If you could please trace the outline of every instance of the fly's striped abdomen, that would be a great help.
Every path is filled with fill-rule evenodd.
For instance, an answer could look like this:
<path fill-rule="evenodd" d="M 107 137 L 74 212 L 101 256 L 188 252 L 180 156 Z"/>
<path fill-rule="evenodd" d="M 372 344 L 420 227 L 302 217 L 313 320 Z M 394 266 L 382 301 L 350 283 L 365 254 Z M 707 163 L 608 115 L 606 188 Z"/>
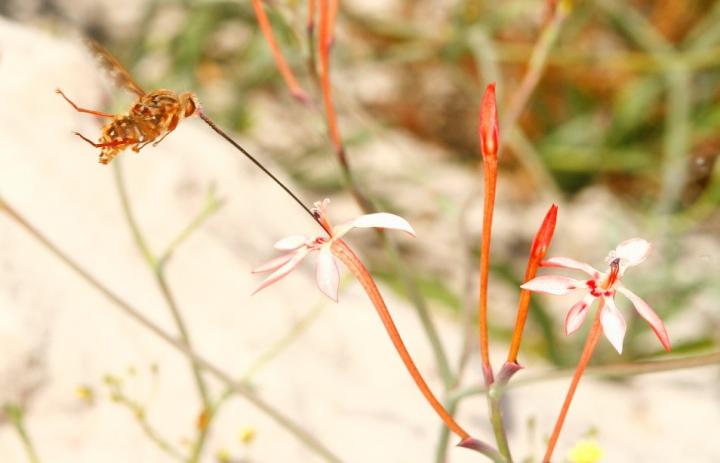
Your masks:
<path fill-rule="evenodd" d="M 121 152 L 128 147 L 147 141 L 147 137 L 139 128 L 135 120 L 130 115 L 121 115 L 112 120 L 103 130 L 99 143 L 104 144 L 113 144 L 113 146 L 106 146 L 102 148 L 99 160 L 104 164 L 108 163 Z"/>

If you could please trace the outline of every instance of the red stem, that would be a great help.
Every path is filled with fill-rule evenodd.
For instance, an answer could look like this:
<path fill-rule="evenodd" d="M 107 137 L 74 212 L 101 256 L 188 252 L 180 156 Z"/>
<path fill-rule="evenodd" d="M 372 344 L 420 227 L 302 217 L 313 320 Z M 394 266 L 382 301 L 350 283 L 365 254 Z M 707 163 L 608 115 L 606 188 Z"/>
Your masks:
<path fill-rule="evenodd" d="M 534 278 L 551 242 L 554 232 L 557 215 L 557 207 L 554 203 L 549 209 L 534 239 L 531 247 L 530 254 L 524 278 L 524 283 Z M 506 363 L 517 364 L 517 358 L 521 343 L 524 329 L 529 311 L 530 291 L 522 289 L 520 293 L 516 321 L 509 351 Z"/>
<path fill-rule="evenodd" d="M 380 292 L 365 266 L 343 240 L 335 240 L 332 246 L 333 254 L 342 261 L 363 287 L 374 306 L 394 346 L 406 368 L 418 388 L 430 405 L 450 430 L 463 440 L 471 437 L 453 418 L 434 395 L 416 366 L 404 343 L 390 314 Z"/>
<path fill-rule="evenodd" d="M 332 31 L 331 27 L 334 27 L 334 16 L 332 10 L 331 0 L 320 0 L 319 5 L 320 5 L 319 34 L 318 41 L 320 65 L 321 90 L 325 109 L 329 134 L 331 140 L 343 166 L 347 165 L 340 133 L 338 126 L 336 113 L 331 91 L 329 56 L 331 41 Z"/>
<path fill-rule="evenodd" d="M 581 357 L 578 363 L 571 383 L 551 436 L 548 442 L 547 449 L 543 458 L 543 463 L 549 463 L 564 423 L 570 405 L 579 382 L 587 366 L 602 333 L 602 329 L 600 321 L 600 315 L 604 304 L 602 299 L 600 299 L 593 323 L 585 343 Z"/>
<path fill-rule="evenodd" d="M 490 245 L 496 188 L 497 172 L 497 157 L 487 156 L 483 160 L 484 170 L 484 185 L 485 189 L 484 196 L 482 237 L 480 263 L 480 285 L 479 308 L 479 335 L 483 372 L 486 385 L 493 384 L 493 375 L 489 355 L 489 349 L 487 319 L 487 297 Z"/>
<path fill-rule="evenodd" d="M 298 83 L 286 62 L 274 37 L 271 26 L 263 8 L 261 0 L 252 0 L 252 5 L 255 13 L 262 33 L 269 45 L 274 59 L 278 68 L 292 95 L 298 100 L 303 103 L 307 103 L 309 100 L 306 93 L 302 89 Z"/>

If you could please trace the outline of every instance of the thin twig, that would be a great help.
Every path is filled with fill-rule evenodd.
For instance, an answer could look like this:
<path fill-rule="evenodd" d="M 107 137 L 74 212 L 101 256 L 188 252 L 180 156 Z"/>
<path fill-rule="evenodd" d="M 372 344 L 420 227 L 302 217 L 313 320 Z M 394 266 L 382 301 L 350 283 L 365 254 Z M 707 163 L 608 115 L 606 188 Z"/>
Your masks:
<path fill-rule="evenodd" d="M 171 254 L 166 252 L 163 259 L 159 260 L 150 250 L 135 218 L 125 185 L 122 167 L 122 163 L 118 161 L 114 167 L 114 176 L 117 189 L 121 199 L 123 214 L 132 232 L 136 244 L 143 254 L 153 273 L 155 279 L 173 319 L 182 341 L 191 350 L 192 346 L 189 333 L 175 298 L 168 285 L 164 270 L 167 258 Z M 201 373 L 200 368 L 195 362 L 191 361 L 192 372 L 203 408 L 202 413 L 206 413 L 210 408 L 212 403 L 207 391 L 207 387 Z M 201 429 L 192 451 L 192 456 L 189 461 L 194 463 L 199 458 L 207 433 L 206 426 Z"/>
<path fill-rule="evenodd" d="M 543 28 L 538 39 L 533 48 L 527 69 L 519 86 L 515 91 L 502 120 L 503 134 L 501 138 L 502 145 L 512 136 L 514 129 L 542 75 L 550 52 L 558 36 L 562 25 L 568 13 L 562 3 L 552 10 L 552 16 Z"/>
<path fill-rule="evenodd" d="M 631 363 L 624 363 L 590 367 L 586 370 L 585 375 L 599 377 L 619 378 L 646 374 L 659 373 L 686 369 L 720 365 L 720 351 L 707 354 L 703 354 L 679 358 Z M 506 388 L 512 388 L 531 385 L 536 383 L 571 377 L 575 369 L 559 369 L 529 374 L 508 384 Z M 471 387 L 457 391 L 451 399 L 456 400 L 472 396 L 486 394 L 488 388 L 482 387 Z"/>
<path fill-rule="evenodd" d="M 5 201 L 0 196 L 0 209 L 75 273 L 102 294 L 125 314 L 171 346 L 191 359 L 204 370 L 232 389 L 266 414 L 279 425 L 294 436 L 308 448 L 329 462 L 340 462 L 341 460 L 305 429 L 304 425 L 295 422 L 265 401 L 247 385 L 237 382 L 228 374 L 211 362 L 190 349 L 181 341 L 165 331 L 124 300 L 113 292 L 50 241 Z"/>

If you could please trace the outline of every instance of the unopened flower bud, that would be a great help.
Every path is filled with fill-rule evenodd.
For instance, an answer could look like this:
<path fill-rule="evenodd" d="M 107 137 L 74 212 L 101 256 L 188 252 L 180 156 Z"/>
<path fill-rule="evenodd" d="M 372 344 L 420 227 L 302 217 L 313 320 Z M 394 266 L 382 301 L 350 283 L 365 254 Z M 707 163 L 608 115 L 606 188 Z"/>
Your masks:
<path fill-rule="evenodd" d="M 482 99 L 479 118 L 479 133 L 481 152 L 483 158 L 493 157 L 497 159 L 498 145 L 498 122 L 496 106 L 495 87 L 495 83 L 490 83 L 487 87 Z"/>

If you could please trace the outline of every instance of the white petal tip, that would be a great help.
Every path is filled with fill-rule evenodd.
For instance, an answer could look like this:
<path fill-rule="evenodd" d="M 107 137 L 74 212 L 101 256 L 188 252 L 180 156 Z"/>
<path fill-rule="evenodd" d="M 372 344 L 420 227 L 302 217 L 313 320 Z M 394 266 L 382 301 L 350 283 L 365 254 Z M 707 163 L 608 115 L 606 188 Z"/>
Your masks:
<path fill-rule="evenodd" d="M 415 237 L 416 233 L 412 226 L 403 218 L 394 214 L 386 213 L 380 212 L 382 213 L 376 213 L 363 215 L 355 219 L 351 224 L 352 227 L 363 228 L 378 228 L 393 229 L 403 231 Z"/>

